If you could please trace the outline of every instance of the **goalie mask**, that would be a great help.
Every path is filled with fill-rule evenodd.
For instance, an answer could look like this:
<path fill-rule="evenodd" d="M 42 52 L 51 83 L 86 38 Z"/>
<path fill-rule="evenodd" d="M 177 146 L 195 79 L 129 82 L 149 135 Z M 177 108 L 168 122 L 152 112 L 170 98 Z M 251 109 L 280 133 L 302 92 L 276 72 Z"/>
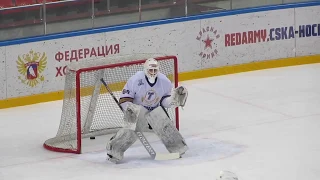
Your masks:
<path fill-rule="evenodd" d="M 159 65 L 157 61 L 153 58 L 148 58 L 150 59 L 147 59 L 144 65 L 144 70 L 145 74 L 147 77 L 150 83 L 154 83 L 156 78 L 158 74 L 159 69 Z"/>

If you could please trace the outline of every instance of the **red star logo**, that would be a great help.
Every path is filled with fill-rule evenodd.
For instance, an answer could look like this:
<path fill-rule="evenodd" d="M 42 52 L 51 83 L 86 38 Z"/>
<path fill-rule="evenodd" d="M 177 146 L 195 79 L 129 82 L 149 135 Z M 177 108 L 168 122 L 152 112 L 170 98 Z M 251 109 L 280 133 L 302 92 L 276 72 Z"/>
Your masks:
<path fill-rule="evenodd" d="M 207 39 L 206 40 L 202 40 L 205 44 L 205 48 L 206 50 L 209 46 L 212 50 L 212 43 L 213 39 L 210 39 L 209 35 L 207 35 Z"/>

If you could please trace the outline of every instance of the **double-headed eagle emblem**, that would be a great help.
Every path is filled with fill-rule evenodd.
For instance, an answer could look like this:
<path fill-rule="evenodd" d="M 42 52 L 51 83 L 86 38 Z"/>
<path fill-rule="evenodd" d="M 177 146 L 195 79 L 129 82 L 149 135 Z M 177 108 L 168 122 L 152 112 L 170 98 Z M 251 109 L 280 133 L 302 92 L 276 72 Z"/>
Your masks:
<path fill-rule="evenodd" d="M 20 57 L 19 55 L 18 57 L 17 66 L 18 70 L 21 75 L 22 76 L 18 76 L 22 83 L 29 85 L 31 87 L 35 87 L 39 82 L 44 81 L 44 76 L 40 74 L 45 70 L 47 63 L 47 57 L 45 53 L 34 52 L 32 49 L 28 54 L 25 54 Z"/>

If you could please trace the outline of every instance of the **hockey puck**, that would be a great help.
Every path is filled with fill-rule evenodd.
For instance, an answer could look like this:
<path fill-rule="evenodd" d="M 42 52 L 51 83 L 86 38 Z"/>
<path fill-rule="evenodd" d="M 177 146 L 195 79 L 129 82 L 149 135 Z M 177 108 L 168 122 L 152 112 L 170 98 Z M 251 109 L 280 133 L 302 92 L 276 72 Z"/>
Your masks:
<path fill-rule="evenodd" d="M 90 139 L 95 139 L 95 137 L 90 137 Z"/>

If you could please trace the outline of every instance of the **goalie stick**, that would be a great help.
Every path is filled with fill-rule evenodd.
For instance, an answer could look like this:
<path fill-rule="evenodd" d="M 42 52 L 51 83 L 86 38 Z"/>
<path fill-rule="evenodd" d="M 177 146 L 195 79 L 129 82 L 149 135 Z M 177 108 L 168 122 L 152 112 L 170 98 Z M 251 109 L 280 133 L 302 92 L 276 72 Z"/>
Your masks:
<path fill-rule="evenodd" d="M 169 160 L 178 159 L 180 158 L 180 154 L 178 153 L 168 153 L 162 154 L 156 153 L 156 152 L 150 144 L 144 135 L 139 129 L 135 129 L 135 133 L 138 137 L 138 138 L 141 142 L 144 147 L 150 155 L 154 160 Z M 100 80 L 102 80 L 101 81 L 116 103 L 123 113 L 123 110 L 114 94 L 113 93 L 106 83 L 102 77 Z"/>

